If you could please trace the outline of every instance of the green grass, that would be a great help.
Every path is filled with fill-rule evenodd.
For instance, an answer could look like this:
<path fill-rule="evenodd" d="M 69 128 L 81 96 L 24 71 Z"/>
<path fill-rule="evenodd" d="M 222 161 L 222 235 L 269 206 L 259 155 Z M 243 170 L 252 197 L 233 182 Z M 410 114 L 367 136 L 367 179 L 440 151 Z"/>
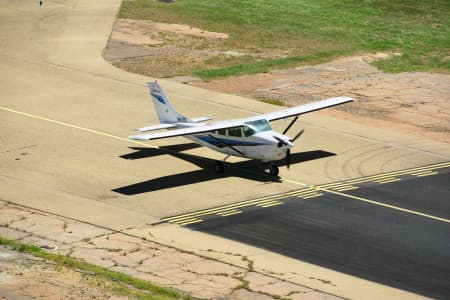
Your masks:
<path fill-rule="evenodd" d="M 118 17 L 126 18 L 145 19 L 170 23 L 184 23 L 207 30 L 228 33 L 230 38 L 216 47 L 224 49 L 237 49 L 241 51 L 256 52 L 282 51 L 288 54 L 289 58 L 250 62 L 246 64 L 222 68 L 215 71 L 203 70 L 195 73 L 210 78 L 265 71 L 275 68 L 289 66 L 293 63 L 317 62 L 316 55 L 332 52 L 346 54 L 382 51 L 403 53 L 402 55 L 388 60 L 375 63 L 377 67 L 389 72 L 416 71 L 428 70 L 448 73 L 450 69 L 450 0 L 343 0 L 339 1 L 329 0 L 182 0 L 169 4 L 154 0 L 124 1 Z M 329 59 L 335 56 L 330 54 Z"/>
<path fill-rule="evenodd" d="M 258 61 L 250 63 L 236 65 L 228 67 L 213 69 L 209 69 L 194 71 L 193 74 L 200 77 L 205 80 L 248 74 L 259 73 L 264 73 L 275 68 L 282 68 L 291 67 L 303 63 L 313 63 L 322 62 L 327 59 L 349 52 L 341 50 L 342 51 L 330 51 L 298 56 L 292 56 L 285 58 Z"/>
<path fill-rule="evenodd" d="M 57 267 L 66 267 L 72 269 L 82 270 L 106 279 L 111 280 L 120 284 L 113 285 L 113 289 L 116 293 L 130 296 L 137 299 L 164 299 L 168 300 L 173 299 L 191 299 L 189 295 L 184 295 L 179 292 L 172 289 L 154 285 L 146 281 L 121 273 L 78 260 L 66 256 L 45 251 L 38 247 L 33 245 L 25 244 L 16 242 L 0 237 L 0 244 L 20 252 L 30 254 L 34 256 L 43 258 L 56 263 Z M 94 278 L 92 282 L 96 282 Z"/>
<path fill-rule="evenodd" d="M 276 99 L 266 98 L 265 99 L 261 99 L 260 101 L 266 103 L 280 106 L 284 106 L 285 104 L 284 102 Z"/>

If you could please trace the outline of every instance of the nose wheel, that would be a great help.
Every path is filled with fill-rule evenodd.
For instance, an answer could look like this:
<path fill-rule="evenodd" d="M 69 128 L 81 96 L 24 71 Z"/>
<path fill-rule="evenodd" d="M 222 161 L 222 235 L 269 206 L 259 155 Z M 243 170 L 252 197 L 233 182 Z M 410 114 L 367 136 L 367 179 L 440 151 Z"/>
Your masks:
<path fill-rule="evenodd" d="M 269 168 L 269 173 L 270 175 L 275 177 L 278 176 L 279 172 L 279 170 L 278 166 L 274 165 L 271 165 Z"/>

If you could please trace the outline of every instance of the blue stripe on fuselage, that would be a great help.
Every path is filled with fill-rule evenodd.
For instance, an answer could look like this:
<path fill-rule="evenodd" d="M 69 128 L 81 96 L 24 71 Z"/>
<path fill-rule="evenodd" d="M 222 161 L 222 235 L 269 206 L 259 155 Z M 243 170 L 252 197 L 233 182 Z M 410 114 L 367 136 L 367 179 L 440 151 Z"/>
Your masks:
<path fill-rule="evenodd" d="M 215 137 L 215 139 L 208 136 L 200 135 L 193 136 L 214 146 L 221 148 L 227 147 L 225 145 L 225 144 L 231 146 L 254 146 L 269 145 L 269 143 L 248 142 L 244 141 L 235 140 L 222 138 Z M 219 142 L 220 141 L 224 142 L 223 143 L 223 144 Z"/>

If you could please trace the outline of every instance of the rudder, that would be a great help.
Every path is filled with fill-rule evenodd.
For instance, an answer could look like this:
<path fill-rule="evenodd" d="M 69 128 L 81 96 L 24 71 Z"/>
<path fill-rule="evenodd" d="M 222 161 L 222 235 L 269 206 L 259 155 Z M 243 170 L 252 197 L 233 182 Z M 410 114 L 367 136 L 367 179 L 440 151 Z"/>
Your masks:
<path fill-rule="evenodd" d="M 155 81 L 156 82 L 146 82 L 155 107 L 160 123 L 170 123 L 185 122 L 189 122 L 187 118 L 181 114 L 176 111 L 172 106 L 168 100 L 159 84 Z"/>

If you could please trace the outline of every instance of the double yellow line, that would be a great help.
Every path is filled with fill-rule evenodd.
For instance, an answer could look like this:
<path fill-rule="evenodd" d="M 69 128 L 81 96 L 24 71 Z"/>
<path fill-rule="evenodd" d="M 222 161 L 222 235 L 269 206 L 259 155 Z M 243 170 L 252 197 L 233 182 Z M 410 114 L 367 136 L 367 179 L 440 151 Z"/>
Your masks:
<path fill-rule="evenodd" d="M 443 163 L 426 166 L 420 167 L 405 170 L 397 171 L 375 175 L 365 177 L 341 182 L 319 185 L 318 187 L 322 189 L 330 189 L 340 191 L 340 192 L 350 190 L 357 189 L 358 187 L 354 185 L 367 182 L 375 182 L 381 184 L 396 182 L 402 180 L 396 176 L 407 175 L 411 175 L 419 177 L 422 177 L 439 174 L 436 170 L 450 166 L 450 162 Z"/>

